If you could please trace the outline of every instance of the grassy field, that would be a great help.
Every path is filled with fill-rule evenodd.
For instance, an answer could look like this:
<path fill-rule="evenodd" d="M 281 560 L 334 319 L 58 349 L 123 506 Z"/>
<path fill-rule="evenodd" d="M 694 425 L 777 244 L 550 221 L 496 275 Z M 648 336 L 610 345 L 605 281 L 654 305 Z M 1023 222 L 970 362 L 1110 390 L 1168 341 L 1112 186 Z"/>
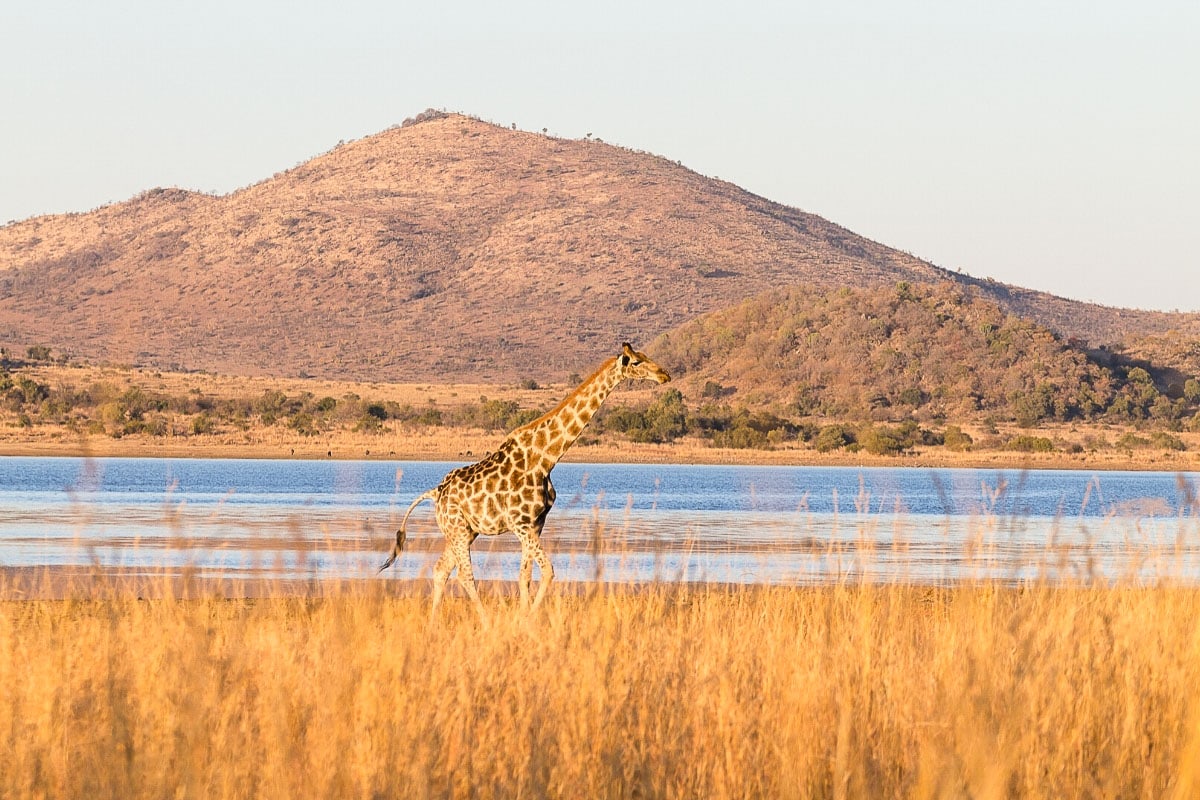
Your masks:
<path fill-rule="evenodd" d="M 266 584 L 249 597 L 174 580 L 130 582 L 110 575 L 55 586 L 52 600 L 30 592 L 20 573 L 0 574 L 0 797 L 1126 797 L 1200 796 L 1200 592 L 1171 582 L 1094 586 L 965 584 L 950 588 L 844 583 L 808 588 L 731 588 L 667 584 L 557 592 L 533 617 L 517 613 L 511 593 L 485 592 L 492 623 L 483 628 L 464 599 L 451 597 L 438 624 L 429 626 L 423 585 L 376 581 L 301 587 Z M 391 420 L 372 432 L 340 430 L 309 437 L 280 425 L 253 425 L 230 434 L 89 436 L 47 425 L 5 429 L 0 453 L 381 458 L 467 458 L 500 442 L 502 431 L 393 428 Z M 686 441 L 663 445 L 617 442 L 581 445 L 571 452 L 576 460 L 731 461 L 766 463 L 946 463 L 957 465 L 1197 468 L 1196 434 L 1182 434 L 1188 450 L 1031 453 L 920 451 L 897 459 L 802 450 L 727 450 Z M 174 394 L 193 393 L 251 397 L 269 392 L 366 395 L 363 386 L 99 373 L 86 379 Z M 372 385 L 371 398 L 445 407 L 495 388 Z M 549 403 L 564 386 L 503 394 L 529 406 Z M 1117 431 L 1063 429 L 1045 434 L 1076 439 Z"/>
<path fill-rule="evenodd" d="M 1195 797 L 1200 784 L 1200 592 L 1184 588 L 965 585 L 955 588 L 843 584 L 818 588 L 736 589 L 673 586 L 557 594 L 532 618 L 490 597 L 492 624 L 483 629 L 464 600 L 451 598 L 438 625 L 426 626 L 427 598 L 387 592 L 378 584 L 346 584 L 317 597 L 290 597 L 277 590 L 255 600 L 176 596 L 171 586 L 151 601 L 117 588 L 107 596 L 58 601 L 20 600 L 11 585 L 0 595 L 0 797 Z"/>

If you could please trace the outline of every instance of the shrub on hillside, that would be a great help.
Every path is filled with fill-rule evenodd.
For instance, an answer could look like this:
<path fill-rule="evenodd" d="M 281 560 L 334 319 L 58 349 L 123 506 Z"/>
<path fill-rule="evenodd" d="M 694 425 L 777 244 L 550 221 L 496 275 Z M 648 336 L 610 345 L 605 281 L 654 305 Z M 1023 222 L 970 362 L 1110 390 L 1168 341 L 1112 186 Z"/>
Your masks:
<path fill-rule="evenodd" d="M 708 399 L 721 399 L 736 392 L 736 389 L 727 387 L 716 381 L 707 380 L 702 388 L 701 397 Z"/>
<path fill-rule="evenodd" d="M 943 435 L 943 442 L 945 447 L 956 452 L 965 452 L 971 450 L 973 443 L 972 437 L 966 433 L 957 425 L 948 425 Z"/>
<path fill-rule="evenodd" d="M 428 426 L 440 426 L 444 425 L 444 416 L 441 410 L 433 407 L 428 407 L 417 415 L 413 421 L 418 424 Z"/>
<path fill-rule="evenodd" d="M 857 434 L 857 442 L 864 450 L 874 455 L 898 455 L 910 447 L 901 433 L 895 427 L 871 425 L 860 429 Z"/>
<path fill-rule="evenodd" d="M 1029 435 L 1019 435 L 1010 439 L 1006 444 L 1007 449 L 1020 452 L 1037 453 L 1044 453 L 1053 452 L 1055 449 L 1053 442 L 1048 438 Z"/>
<path fill-rule="evenodd" d="M 18 410 L 25 406 L 35 406 L 50 397 L 51 393 L 50 387 L 22 374 L 14 380 L 10 379 L 6 382 L 9 386 L 6 395 L 10 408 Z"/>
<path fill-rule="evenodd" d="M 1172 451 L 1183 451 L 1187 449 L 1185 443 L 1178 437 L 1163 431 L 1155 431 L 1150 434 L 1150 441 L 1152 446 L 1160 449 Z"/>
<path fill-rule="evenodd" d="M 813 445 L 816 450 L 823 453 L 839 449 L 853 443 L 854 439 L 846 429 L 839 425 L 828 425 L 821 428 L 813 441 Z"/>
<path fill-rule="evenodd" d="M 32 362 L 47 362 L 51 360 L 51 348 L 40 345 L 35 345 L 27 347 L 27 359 Z"/>
<path fill-rule="evenodd" d="M 1192 378 L 1186 381 L 1183 390 L 1183 397 L 1188 403 L 1195 404 L 1200 404 L 1200 380 Z"/>
<path fill-rule="evenodd" d="M 477 404 L 464 405 L 455 410 L 451 416 L 452 425 L 480 428 L 493 431 L 509 431 L 535 419 L 541 414 L 534 409 L 522 409 L 516 400 L 489 399 L 484 395 Z"/>
<path fill-rule="evenodd" d="M 744 424 L 739 424 L 728 429 L 714 432 L 710 441 L 713 447 L 733 449 L 770 449 L 774 446 L 768 434 Z"/>
<path fill-rule="evenodd" d="M 640 410 L 622 406 L 612 407 L 598 419 L 597 429 L 624 433 L 631 441 L 646 443 L 663 443 L 670 442 L 688 432 L 688 416 L 682 395 L 676 388 L 666 389 L 650 406 Z"/>
<path fill-rule="evenodd" d="M 1129 450 L 1145 448 L 1149 447 L 1151 443 L 1149 439 L 1131 431 L 1124 434 L 1116 440 L 1115 446 L 1122 449 Z"/>
<path fill-rule="evenodd" d="M 316 418 L 310 413 L 306 411 L 299 411 L 292 415 L 288 422 L 288 427 L 305 436 L 312 436 L 319 433 L 319 429 L 317 426 Z"/>

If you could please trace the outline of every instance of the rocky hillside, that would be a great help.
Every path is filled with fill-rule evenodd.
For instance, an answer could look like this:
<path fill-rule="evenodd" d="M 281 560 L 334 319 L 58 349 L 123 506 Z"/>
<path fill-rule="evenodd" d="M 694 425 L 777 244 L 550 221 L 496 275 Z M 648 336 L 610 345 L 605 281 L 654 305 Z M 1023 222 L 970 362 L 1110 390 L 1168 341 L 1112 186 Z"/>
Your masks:
<path fill-rule="evenodd" d="M 722 403 L 772 406 L 791 414 L 883 420 L 923 419 L 978 420 L 989 418 L 1033 425 L 1041 421 L 1096 420 L 1133 424 L 1147 419 L 1168 427 L 1200 421 L 1200 370 L 1187 374 L 1109 350 L 1087 350 L 1011 313 L 976 290 L 947 282 L 933 287 L 903 283 L 889 287 L 825 291 L 803 288 L 776 291 L 699 318 L 658 339 L 651 348 L 662 363 L 670 363 L 686 396 Z"/>
<path fill-rule="evenodd" d="M 725 182 L 705 178 L 669 160 L 593 140 L 565 140 L 503 128 L 464 116 L 428 113 L 407 124 L 338 148 L 253 186 L 219 197 L 163 188 L 88 213 L 36 218 L 0 227 L 0 343 L 17 351 L 39 344 L 89 360 L 236 373 L 403 380 L 559 380 L 602 359 L 622 340 L 644 342 L 689 320 L 778 286 L 894 286 L 897 282 L 970 281 L 856 235 L 819 217 L 757 197 Z M 1098 343 L 1198 326 L 1194 316 L 1113 310 L 983 281 L 980 293 L 1061 333 Z"/>

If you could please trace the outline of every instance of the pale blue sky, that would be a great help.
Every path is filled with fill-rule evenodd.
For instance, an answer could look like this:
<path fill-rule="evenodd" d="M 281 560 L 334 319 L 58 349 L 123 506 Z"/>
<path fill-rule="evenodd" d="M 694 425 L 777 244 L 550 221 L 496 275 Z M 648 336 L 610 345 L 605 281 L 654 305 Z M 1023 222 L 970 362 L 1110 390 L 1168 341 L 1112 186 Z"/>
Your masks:
<path fill-rule="evenodd" d="M 1111 305 L 1200 311 L 1200 2 L 912 2 L 874 3 L 548 2 L 256 2 L 249 0 L 78 2 L 27 0 L 0 13 L 0 222 L 46 213 L 85 210 L 161 185 L 224 193 L 270 176 L 346 140 L 374 133 L 432 106 L 574 138 L 589 132 L 607 141 L 659 154 L 777 201 L 802 208 L 947 268 Z"/>

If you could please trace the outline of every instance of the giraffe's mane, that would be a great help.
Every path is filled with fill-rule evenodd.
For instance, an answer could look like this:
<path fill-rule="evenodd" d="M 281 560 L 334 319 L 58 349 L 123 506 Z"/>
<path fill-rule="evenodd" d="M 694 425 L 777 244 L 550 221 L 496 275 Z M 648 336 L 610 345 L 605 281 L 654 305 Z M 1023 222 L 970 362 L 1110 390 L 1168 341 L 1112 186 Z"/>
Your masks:
<path fill-rule="evenodd" d="M 540 425 L 557 416 L 570 401 L 586 386 L 590 385 L 603 373 L 609 370 L 618 358 L 614 356 L 604 361 L 588 378 L 583 381 L 572 391 L 563 398 L 554 408 L 532 421 L 516 428 L 509 433 L 509 438 L 528 431 L 535 429 Z"/>

